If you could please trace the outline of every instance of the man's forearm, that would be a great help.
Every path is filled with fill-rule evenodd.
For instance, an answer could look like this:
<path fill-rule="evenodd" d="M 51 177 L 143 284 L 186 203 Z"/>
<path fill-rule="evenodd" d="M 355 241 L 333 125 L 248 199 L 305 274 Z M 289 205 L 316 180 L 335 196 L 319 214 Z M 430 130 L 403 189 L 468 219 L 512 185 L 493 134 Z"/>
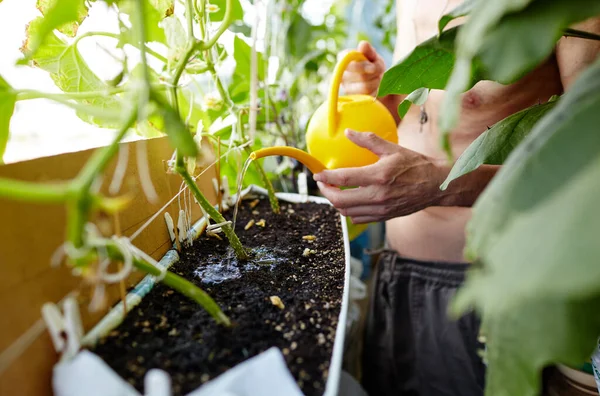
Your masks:
<path fill-rule="evenodd" d="M 439 191 L 440 197 L 440 206 L 447 206 L 468 207 L 472 206 L 494 176 L 501 166 L 494 165 L 483 165 L 474 171 L 462 176 L 451 182 L 445 191 Z M 449 173 L 451 166 L 440 166 L 440 186 Z"/>

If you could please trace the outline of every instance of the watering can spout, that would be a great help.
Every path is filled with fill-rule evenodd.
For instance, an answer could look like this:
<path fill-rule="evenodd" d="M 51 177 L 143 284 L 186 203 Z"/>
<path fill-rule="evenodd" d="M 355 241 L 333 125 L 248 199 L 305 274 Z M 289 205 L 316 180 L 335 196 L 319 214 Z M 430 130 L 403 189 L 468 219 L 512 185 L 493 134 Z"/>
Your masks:
<path fill-rule="evenodd" d="M 279 147 L 275 147 L 260 149 L 251 153 L 250 158 L 254 160 L 269 156 L 285 156 L 293 158 L 305 165 L 314 175 L 328 169 L 318 159 L 304 151 L 294 148 L 281 146 Z"/>

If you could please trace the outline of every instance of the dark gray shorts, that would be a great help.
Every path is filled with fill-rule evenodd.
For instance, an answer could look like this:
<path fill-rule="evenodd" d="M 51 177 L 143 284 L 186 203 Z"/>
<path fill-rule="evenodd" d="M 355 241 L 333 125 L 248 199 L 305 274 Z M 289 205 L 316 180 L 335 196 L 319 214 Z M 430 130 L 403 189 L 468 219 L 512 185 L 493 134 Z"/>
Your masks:
<path fill-rule="evenodd" d="M 376 269 L 370 310 L 367 319 L 363 357 L 363 385 L 370 396 L 398 396 L 409 395 L 432 396 L 474 396 L 483 395 L 485 366 L 477 353 L 484 346 L 478 342 L 479 320 L 474 314 L 467 314 L 455 322 L 447 316 L 447 309 L 450 301 L 459 286 L 463 283 L 468 264 L 425 262 L 403 258 L 393 251 L 385 250 L 379 258 Z"/>

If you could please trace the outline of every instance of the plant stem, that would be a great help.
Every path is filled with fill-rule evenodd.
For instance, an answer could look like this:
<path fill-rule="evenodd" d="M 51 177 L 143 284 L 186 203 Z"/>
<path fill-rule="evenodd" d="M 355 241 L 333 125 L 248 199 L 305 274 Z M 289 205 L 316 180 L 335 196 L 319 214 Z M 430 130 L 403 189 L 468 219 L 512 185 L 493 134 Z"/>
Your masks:
<path fill-rule="evenodd" d="M 226 0 L 226 8 L 224 17 L 219 27 L 214 36 L 207 41 L 203 41 L 199 42 L 198 47 L 199 50 L 207 50 L 213 47 L 221 36 L 229 27 L 233 21 L 233 15 L 232 11 L 233 5 L 233 0 Z"/>
<path fill-rule="evenodd" d="M 17 101 L 39 99 L 46 99 L 58 101 L 92 99 L 109 95 L 112 95 L 124 92 L 126 90 L 122 87 L 115 87 L 117 88 L 112 88 L 101 91 L 78 92 L 66 93 L 48 93 L 31 90 L 23 90 L 17 91 Z"/>
<path fill-rule="evenodd" d="M 66 201 L 68 194 L 68 185 L 64 184 L 44 184 L 15 180 L 4 178 L 0 178 L 0 197 L 16 200 L 30 202 L 58 203 Z"/>
<path fill-rule="evenodd" d="M 119 143 L 137 118 L 137 111 L 132 111 L 128 118 L 122 127 L 117 133 L 111 144 L 95 151 L 91 158 L 86 163 L 74 180 L 70 183 L 68 191 L 69 198 L 67 204 L 67 240 L 71 242 L 76 249 L 84 245 L 84 241 L 83 236 L 85 224 L 88 218 L 92 205 L 92 198 L 90 194 L 90 189 L 97 176 L 104 171 L 109 162 L 117 152 L 119 147 Z"/>
<path fill-rule="evenodd" d="M 176 169 L 176 170 L 181 176 L 192 193 L 198 203 L 211 218 L 218 223 L 225 223 L 226 221 L 220 212 L 212 206 L 208 200 L 203 195 L 183 163 L 183 158 L 178 155 Z M 247 253 L 230 224 L 222 226 L 223 231 L 228 239 L 230 244 L 239 260 L 246 260 L 249 258 Z"/>
<path fill-rule="evenodd" d="M 577 30 L 575 29 L 567 28 L 566 30 L 565 28 L 563 35 L 566 37 L 573 37 L 598 41 L 600 41 L 600 35 L 589 32 Z"/>
<path fill-rule="evenodd" d="M 120 35 L 115 33 L 106 32 L 98 31 L 90 31 L 92 32 L 87 32 L 81 35 L 76 37 L 72 45 L 77 45 L 80 40 L 87 37 L 100 36 L 109 37 L 115 39 L 120 40 Z M 153 56 L 164 63 L 168 62 L 167 58 L 152 49 L 146 45 L 144 45 L 144 50 L 149 54 Z M 141 51 L 141 46 L 137 48 Z"/>
<path fill-rule="evenodd" d="M 207 59 L 207 64 L 218 91 L 224 103 L 232 113 L 237 113 L 237 107 L 230 98 L 229 94 L 223 85 L 220 78 L 216 72 L 212 59 Z M 275 194 L 274 188 L 262 166 L 259 162 L 255 161 L 254 163 L 268 192 L 269 201 L 273 212 L 277 214 L 280 213 L 280 209 L 278 200 Z M 241 124 L 241 118 L 239 118 L 240 122 L 239 121 L 241 137 L 244 142 L 248 140 L 243 133 L 243 128 Z M 252 151 L 247 146 L 246 150 L 249 154 Z M 212 58 L 211 53 L 208 58 Z"/>

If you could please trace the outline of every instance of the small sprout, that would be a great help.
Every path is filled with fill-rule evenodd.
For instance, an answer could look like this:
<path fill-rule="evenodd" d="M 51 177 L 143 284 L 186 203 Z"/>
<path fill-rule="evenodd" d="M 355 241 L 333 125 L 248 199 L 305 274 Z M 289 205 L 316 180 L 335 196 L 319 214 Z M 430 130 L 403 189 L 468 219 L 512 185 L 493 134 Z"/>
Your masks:
<path fill-rule="evenodd" d="M 259 220 L 261 221 L 256 222 L 256 225 L 264 228 L 266 225 L 266 220 L 264 219 Z"/>
<path fill-rule="evenodd" d="M 255 222 L 252 218 L 246 225 L 244 228 L 245 230 L 249 230 L 255 223 Z"/>
<path fill-rule="evenodd" d="M 301 239 L 308 241 L 312 241 L 316 240 L 316 236 L 312 235 L 306 235 L 301 237 L 303 238 Z"/>
<path fill-rule="evenodd" d="M 250 209 L 254 209 L 258 204 L 261 201 L 258 199 L 257 199 L 253 200 L 253 201 L 249 203 L 249 207 Z"/>
<path fill-rule="evenodd" d="M 279 296 L 270 296 L 270 300 L 272 304 L 282 310 L 286 307 L 285 306 Z"/>

